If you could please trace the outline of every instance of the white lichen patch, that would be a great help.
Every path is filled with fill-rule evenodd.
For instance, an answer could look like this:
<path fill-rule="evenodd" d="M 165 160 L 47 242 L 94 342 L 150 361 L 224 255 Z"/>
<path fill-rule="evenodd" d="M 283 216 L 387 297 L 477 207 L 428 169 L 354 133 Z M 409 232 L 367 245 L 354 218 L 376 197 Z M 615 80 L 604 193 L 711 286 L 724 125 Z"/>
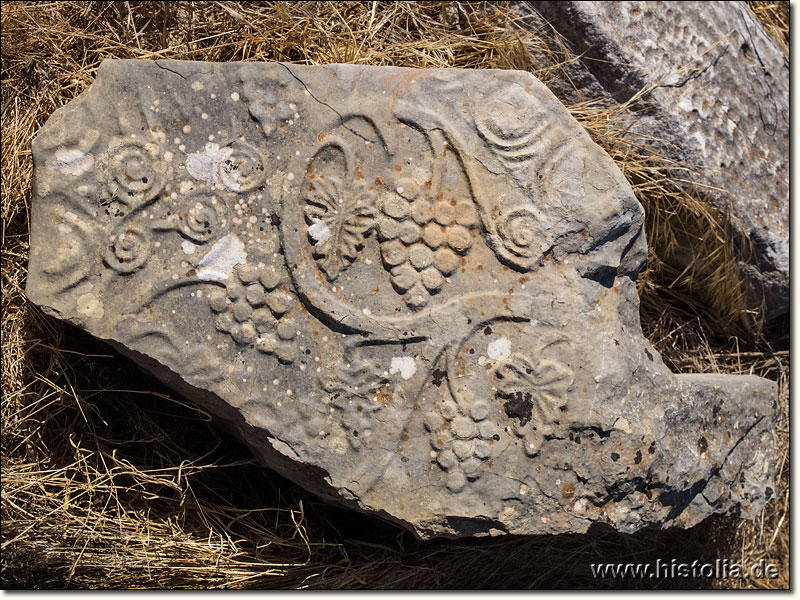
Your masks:
<path fill-rule="evenodd" d="M 416 366 L 415 359 L 410 356 L 404 356 L 400 357 L 392 357 L 389 374 L 394 374 L 399 372 L 400 376 L 405 380 L 409 379 L 416 373 Z"/>
<path fill-rule="evenodd" d="M 318 218 L 313 218 L 308 230 L 309 234 L 315 241 L 315 246 L 320 246 L 328 239 L 331 234 L 331 231 L 325 222 Z"/>
<path fill-rule="evenodd" d="M 206 144 L 203 152 L 196 152 L 188 155 L 186 161 L 186 168 L 188 173 L 196 179 L 208 181 L 218 185 L 217 169 L 217 165 L 231 154 L 231 148 L 220 148 L 219 144 L 209 142 Z"/>
<path fill-rule="evenodd" d="M 488 344 L 487 351 L 488 357 L 499 362 L 510 356 L 511 350 L 511 344 L 510 340 L 504 337 L 500 337 L 500 338 Z"/>
<path fill-rule="evenodd" d="M 88 293 L 78 297 L 77 302 L 76 309 L 79 315 L 92 319 L 102 319 L 104 312 L 103 303 L 92 293 Z"/>
<path fill-rule="evenodd" d="M 72 149 L 60 148 L 55 151 L 55 160 L 46 161 L 46 166 L 51 169 L 58 170 L 61 174 L 78 176 L 91 169 L 94 164 L 94 159 L 93 155 L 81 151 L 76 148 Z"/>
<path fill-rule="evenodd" d="M 230 147 L 222 147 L 218 144 L 210 142 L 205 145 L 204 151 L 188 154 L 185 165 L 188 173 L 193 177 L 200 180 L 208 181 L 218 187 L 222 187 L 232 192 L 238 192 L 242 189 L 239 180 L 241 174 L 237 165 L 229 160 L 234 150 Z"/>
<path fill-rule="evenodd" d="M 186 240 L 182 242 L 181 246 L 184 253 L 190 255 L 194 253 L 197 247 L 196 245 L 191 242 L 187 240 Z"/>
<path fill-rule="evenodd" d="M 230 233 L 217 241 L 200 261 L 197 268 L 197 277 L 202 280 L 209 281 L 222 281 L 231 276 L 234 265 L 245 262 L 247 255 L 244 245 L 234 233 Z"/>

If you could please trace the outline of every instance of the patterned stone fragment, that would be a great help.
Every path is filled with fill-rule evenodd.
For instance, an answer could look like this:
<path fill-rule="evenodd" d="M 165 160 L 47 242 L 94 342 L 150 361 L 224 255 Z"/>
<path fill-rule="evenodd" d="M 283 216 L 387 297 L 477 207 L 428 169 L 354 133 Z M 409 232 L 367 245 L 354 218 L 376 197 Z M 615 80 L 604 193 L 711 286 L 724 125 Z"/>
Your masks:
<path fill-rule="evenodd" d="M 224 64 L 109 60 L 101 65 L 96 82 L 78 99 L 53 113 L 33 143 L 35 178 L 28 297 L 42 308 L 106 341 L 209 412 L 244 441 L 261 461 L 321 496 L 394 520 L 422 537 L 579 532 L 600 521 L 627 532 L 647 526 L 691 526 L 715 511 L 754 517 L 769 497 L 775 452 L 776 385 L 760 378 L 672 374 L 641 334 L 635 279 L 646 258 L 642 209 L 621 173 L 544 86 L 528 73 L 243 63 Z M 713 484 L 713 499 L 702 493 Z"/>

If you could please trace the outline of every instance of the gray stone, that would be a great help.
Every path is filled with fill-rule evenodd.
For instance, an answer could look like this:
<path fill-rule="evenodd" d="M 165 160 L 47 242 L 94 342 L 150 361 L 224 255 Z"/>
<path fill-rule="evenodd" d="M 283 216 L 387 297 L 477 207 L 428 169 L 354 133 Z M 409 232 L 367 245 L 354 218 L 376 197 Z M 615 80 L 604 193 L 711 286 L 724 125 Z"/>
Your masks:
<path fill-rule="evenodd" d="M 763 307 L 768 322 L 789 312 L 789 199 L 788 172 L 789 150 L 789 61 L 742 2 L 561 2 L 538 1 L 525 4 L 515 2 L 517 11 L 538 22 L 531 9 L 538 11 L 581 54 L 581 65 L 570 65 L 570 83 L 577 82 L 578 92 L 560 86 L 571 101 L 578 100 L 582 89 L 587 99 L 597 97 L 598 84 L 618 102 L 625 102 L 644 89 L 654 88 L 643 99 L 635 131 L 653 140 L 667 156 L 696 167 L 688 180 L 698 182 L 700 191 L 732 217 L 735 231 L 745 232 L 752 243 L 752 250 L 743 244 L 738 254 L 751 308 Z"/>
<path fill-rule="evenodd" d="M 600 521 L 627 532 L 647 526 L 690 526 L 714 512 L 755 517 L 770 496 L 775 457 L 776 384 L 751 376 L 673 375 L 641 333 L 635 282 L 646 257 L 642 209 L 616 166 L 537 79 L 523 72 L 401 69 L 337 65 L 314 67 L 269 63 L 205 63 L 106 60 L 96 80 L 80 98 L 55 112 L 33 142 L 35 176 L 28 297 L 44 309 L 106 341 L 199 406 L 247 443 L 260 460 L 319 495 L 400 523 L 421 537 L 579 532 Z"/>

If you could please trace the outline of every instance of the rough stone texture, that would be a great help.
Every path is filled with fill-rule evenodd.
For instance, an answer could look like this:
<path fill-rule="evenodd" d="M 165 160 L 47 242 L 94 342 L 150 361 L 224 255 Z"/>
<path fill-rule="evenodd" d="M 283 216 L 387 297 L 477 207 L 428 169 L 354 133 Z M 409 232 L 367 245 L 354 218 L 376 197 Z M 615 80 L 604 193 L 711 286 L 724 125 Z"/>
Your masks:
<path fill-rule="evenodd" d="M 646 87 L 656 86 L 646 98 L 649 107 L 639 120 L 637 131 L 662 142 L 662 150 L 674 158 L 699 167 L 693 177 L 713 202 L 728 212 L 753 243 L 753 252 L 742 250 L 741 264 L 751 306 L 758 308 L 764 301 L 767 320 L 773 320 L 789 311 L 789 179 L 789 61 L 742 2 L 537 2 L 515 4 L 518 11 L 530 17 L 533 8 L 573 44 L 586 68 L 572 67 L 571 80 L 592 99 L 598 83 L 618 101 L 623 103 Z M 587 69 L 595 78 L 585 76 Z"/>
<path fill-rule="evenodd" d="M 277 64 L 105 61 L 89 91 L 51 116 L 33 143 L 35 181 L 28 297 L 47 311 L 104 339 L 211 414 L 248 444 L 260 460 L 320 495 L 401 523 L 422 537 L 579 532 L 600 520 L 628 533 L 645 526 L 691 526 L 715 511 L 753 517 L 772 494 L 777 390 L 773 382 L 750 376 L 673 375 L 641 334 L 635 279 L 646 258 L 642 210 L 622 175 L 548 90 L 528 73 Z"/>

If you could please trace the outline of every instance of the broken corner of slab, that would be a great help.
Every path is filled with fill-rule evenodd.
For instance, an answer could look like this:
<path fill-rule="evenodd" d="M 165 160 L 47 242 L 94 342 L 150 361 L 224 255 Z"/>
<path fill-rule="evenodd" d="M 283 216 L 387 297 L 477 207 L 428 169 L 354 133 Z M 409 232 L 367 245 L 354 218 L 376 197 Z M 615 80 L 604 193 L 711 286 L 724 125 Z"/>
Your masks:
<path fill-rule="evenodd" d="M 646 257 L 642 209 L 619 170 L 539 81 L 527 73 L 506 71 L 423 70 L 335 65 L 312 67 L 274 63 L 208 63 L 105 60 L 87 93 L 52 115 L 33 143 L 35 175 L 28 296 L 45 310 L 110 343 L 180 393 L 203 407 L 244 441 L 261 461 L 319 495 L 404 525 L 421 537 L 582 532 L 598 521 L 628 533 L 644 527 L 692 526 L 714 512 L 754 518 L 771 495 L 775 456 L 776 384 L 747 376 L 673 375 L 641 333 L 635 282 Z"/>

